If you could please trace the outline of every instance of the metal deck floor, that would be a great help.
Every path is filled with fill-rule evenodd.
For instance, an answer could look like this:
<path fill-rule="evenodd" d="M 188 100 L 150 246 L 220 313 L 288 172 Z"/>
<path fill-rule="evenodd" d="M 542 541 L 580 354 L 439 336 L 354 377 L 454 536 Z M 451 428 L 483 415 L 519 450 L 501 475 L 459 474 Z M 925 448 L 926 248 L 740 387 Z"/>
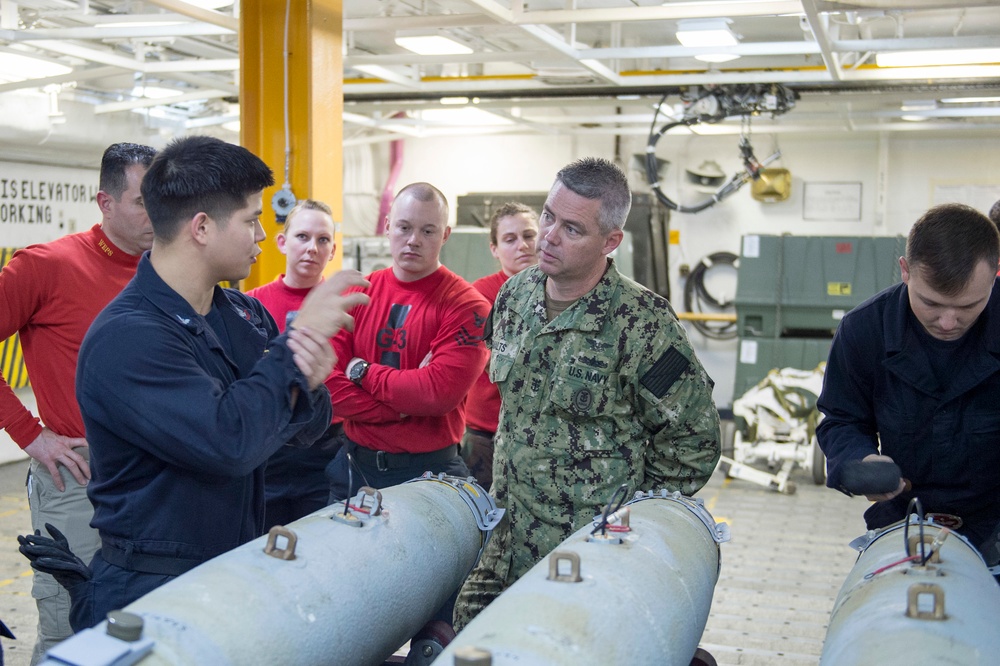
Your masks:
<path fill-rule="evenodd" d="M 733 539 L 722 545 L 722 567 L 701 647 L 710 652 L 720 665 L 817 665 L 831 610 L 844 580 L 858 556 L 847 544 L 866 530 L 861 514 L 870 504 L 862 497 L 849 498 L 833 490 L 814 485 L 806 472 L 792 472 L 798 492 L 787 496 L 741 480 L 726 479 L 718 471 L 699 494 L 717 522 L 728 522 Z"/>
<path fill-rule="evenodd" d="M 863 498 L 848 498 L 832 490 L 813 485 L 805 473 L 792 473 L 799 490 L 793 495 L 783 495 L 741 480 L 725 479 L 718 471 L 699 494 L 716 520 L 729 523 L 733 539 L 722 546 L 722 568 L 702 646 L 722 665 L 817 665 L 829 615 L 842 582 L 853 565 L 856 555 L 846 544 L 865 531 L 861 514 L 868 504 Z M 7 666 L 27 666 L 35 636 L 36 611 L 30 594 L 31 574 L 27 561 L 17 552 L 16 535 L 27 533 L 31 524 L 24 486 L 27 461 L 0 465 L 0 577 L 0 617 L 11 628 L 18 640 L 2 639 Z"/>

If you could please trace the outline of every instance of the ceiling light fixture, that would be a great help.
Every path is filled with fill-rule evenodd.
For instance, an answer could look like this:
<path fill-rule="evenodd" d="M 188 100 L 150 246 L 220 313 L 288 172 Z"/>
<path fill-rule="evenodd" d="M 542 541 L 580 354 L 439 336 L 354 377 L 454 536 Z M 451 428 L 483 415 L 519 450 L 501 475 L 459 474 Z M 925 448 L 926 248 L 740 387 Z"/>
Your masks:
<path fill-rule="evenodd" d="M 943 98 L 939 100 L 941 103 L 948 104 L 971 104 L 994 103 L 1000 102 L 1000 96 L 987 96 L 985 97 L 969 97 L 947 98 Z"/>
<path fill-rule="evenodd" d="M 46 60 L 5 51 L 0 53 L 0 83 L 10 83 L 62 75 L 67 74 L 73 71 L 71 67 Z"/>
<path fill-rule="evenodd" d="M 474 53 L 472 49 L 452 39 L 439 35 L 422 35 L 420 36 L 399 36 L 395 38 L 395 43 L 401 47 L 419 55 L 461 55 Z"/>
<path fill-rule="evenodd" d="M 1000 49 L 995 48 L 975 49 L 930 50 L 920 51 L 903 51 L 880 53 L 876 55 L 876 64 L 880 67 L 909 67 L 965 65 L 1000 63 Z"/>
<path fill-rule="evenodd" d="M 139 98 L 160 99 L 172 97 L 182 94 L 182 91 L 178 90 L 155 86 L 137 86 L 132 89 L 131 94 L 134 97 Z"/>
<path fill-rule="evenodd" d="M 691 48 L 718 47 L 731 47 L 739 44 L 738 37 L 730 30 L 731 19 L 725 18 L 715 18 L 711 19 L 679 20 L 676 36 L 681 45 Z M 697 60 L 710 63 L 720 63 L 727 62 L 740 58 L 738 54 L 722 53 L 708 53 L 693 56 Z"/>
<path fill-rule="evenodd" d="M 419 115 L 422 120 L 429 123 L 468 127 L 499 126 L 512 125 L 513 121 L 488 112 L 478 108 L 468 107 L 463 108 L 441 109 L 426 109 L 421 111 Z"/>
<path fill-rule="evenodd" d="M 735 46 L 739 43 L 737 37 L 729 27 L 733 20 L 726 18 L 715 18 L 711 19 L 679 20 L 676 36 L 680 44 L 686 47 L 718 47 Z"/>
<path fill-rule="evenodd" d="M 234 5 L 234 0 L 183 0 L 186 2 L 199 8 L 214 10 Z"/>

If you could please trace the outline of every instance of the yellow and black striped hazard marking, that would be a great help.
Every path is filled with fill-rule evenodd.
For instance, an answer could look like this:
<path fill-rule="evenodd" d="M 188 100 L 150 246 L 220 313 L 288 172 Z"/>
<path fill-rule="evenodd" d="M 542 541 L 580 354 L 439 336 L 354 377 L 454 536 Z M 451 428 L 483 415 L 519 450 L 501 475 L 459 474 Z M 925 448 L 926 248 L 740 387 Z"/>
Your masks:
<path fill-rule="evenodd" d="M 0 342 L 0 371 L 10 387 L 15 389 L 29 385 L 27 370 L 24 365 L 22 352 L 17 334 Z M 0 248 L 0 269 L 7 264 L 11 257 L 18 248 Z"/>

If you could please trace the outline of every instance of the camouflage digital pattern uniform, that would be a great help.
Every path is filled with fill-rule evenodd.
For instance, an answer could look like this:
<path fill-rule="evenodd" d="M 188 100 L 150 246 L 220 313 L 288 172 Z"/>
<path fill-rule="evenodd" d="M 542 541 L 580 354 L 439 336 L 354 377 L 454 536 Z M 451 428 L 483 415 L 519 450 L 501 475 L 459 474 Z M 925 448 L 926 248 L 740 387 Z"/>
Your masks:
<path fill-rule="evenodd" d="M 461 591 L 455 613 L 455 630 L 460 630 L 484 607 L 571 534 L 600 514 L 619 485 L 627 483 L 630 491 L 666 488 L 689 496 L 705 485 L 714 470 L 720 454 L 718 413 L 712 398 L 712 382 L 694 354 L 685 332 L 666 299 L 622 276 L 612 263 L 596 287 L 547 324 L 544 294 L 546 277 L 536 266 L 511 277 L 498 295 L 492 316 L 490 379 L 499 385 L 503 402 L 495 444 L 493 495 L 508 512 Z"/>

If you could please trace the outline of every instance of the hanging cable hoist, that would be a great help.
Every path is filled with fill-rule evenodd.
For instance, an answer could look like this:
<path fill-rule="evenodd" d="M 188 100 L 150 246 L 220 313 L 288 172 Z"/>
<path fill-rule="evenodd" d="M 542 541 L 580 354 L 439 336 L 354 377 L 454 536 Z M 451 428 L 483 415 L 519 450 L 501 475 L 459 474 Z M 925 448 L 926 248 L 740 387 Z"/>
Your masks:
<path fill-rule="evenodd" d="M 748 182 L 759 178 L 761 170 L 780 156 L 780 150 L 762 161 L 756 158 L 750 139 L 750 117 L 769 113 L 773 117 L 785 113 L 794 107 L 798 94 L 782 84 L 736 84 L 738 85 L 698 86 L 688 89 L 680 95 L 684 108 L 681 118 L 669 121 L 656 131 L 658 119 L 668 95 L 664 95 L 657 106 L 651 126 L 646 149 L 645 168 L 647 179 L 658 200 L 669 209 L 684 213 L 697 213 L 710 207 L 737 191 Z M 708 198 L 696 204 L 686 205 L 674 201 L 663 193 L 659 184 L 658 163 L 655 153 L 657 143 L 662 136 L 675 127 L 682 126 L 688 127 L 702 123 L 715 123 L 731 117 L 743 117 L 739 147 L 744 168 L 724 183 Z"/>

